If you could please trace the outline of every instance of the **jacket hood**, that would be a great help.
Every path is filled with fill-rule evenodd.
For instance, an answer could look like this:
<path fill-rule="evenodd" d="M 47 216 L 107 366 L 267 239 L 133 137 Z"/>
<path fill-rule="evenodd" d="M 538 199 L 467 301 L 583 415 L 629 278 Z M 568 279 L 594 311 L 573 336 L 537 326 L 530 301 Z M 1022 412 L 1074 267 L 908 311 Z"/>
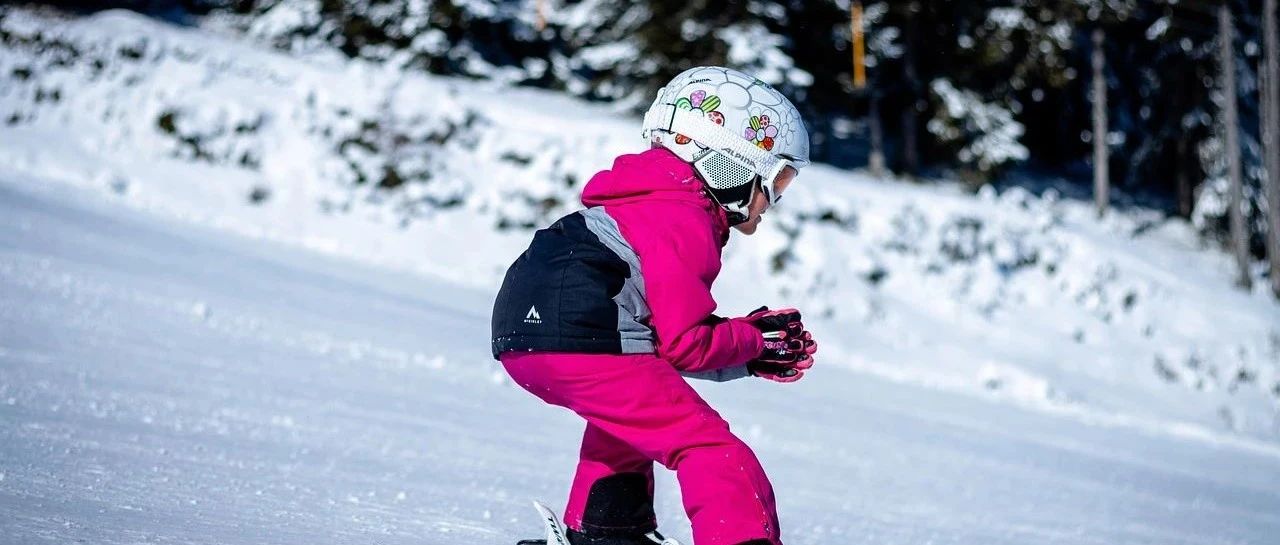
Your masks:
<path fill-rule="evenodd" d="M 665 148 L 655 148 L 636 154 L 625 154 L 616 158 L 611 169 L 599 172 L 588 181 L 583 190 L 581 200 L 586 207 L 629 204 L 650 200 L 686 201 L 697 205 L 708 213 L 716 230 L 717 237 L 723 245 L 729 235 L 727 218 L 724 209 L 708 196 L 700 179 L 695 175 L 693 167 Z"/>

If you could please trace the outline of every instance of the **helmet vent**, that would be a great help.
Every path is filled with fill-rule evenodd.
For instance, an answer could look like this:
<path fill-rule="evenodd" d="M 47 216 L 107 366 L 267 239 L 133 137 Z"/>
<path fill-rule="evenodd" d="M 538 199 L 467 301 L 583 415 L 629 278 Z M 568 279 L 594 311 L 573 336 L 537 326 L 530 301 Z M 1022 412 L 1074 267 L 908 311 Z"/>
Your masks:
<path fill-rule="evenodd" d="M 751 169 L 742 164 L 727 157 L 721 153 L 713 151 L 694 164 L 711 188 L 720 190 L 736 188 L 750 183 L 754 174 Z"/>

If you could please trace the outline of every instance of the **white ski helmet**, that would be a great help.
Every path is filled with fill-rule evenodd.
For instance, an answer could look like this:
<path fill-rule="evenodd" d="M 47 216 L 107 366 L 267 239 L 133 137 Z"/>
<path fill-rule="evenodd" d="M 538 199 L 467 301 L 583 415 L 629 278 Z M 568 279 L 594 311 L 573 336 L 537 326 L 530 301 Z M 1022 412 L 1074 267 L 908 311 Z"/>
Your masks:
<path fill-rule="evenodd" d="M 645 116 L 642 135 L 652 143 L 665 147 L 692 165 L 712 195 L 726 211 L 731 225 L 747 221 L 748 209 L 757 178 L 770 184 L 787 165 L 799 168 L 809 164 L 809 138 L 798 111 L 788 99 L 765 82 L 736 70 L 722 67 L 696 67 L 683 72 L 661 89 Z"/>

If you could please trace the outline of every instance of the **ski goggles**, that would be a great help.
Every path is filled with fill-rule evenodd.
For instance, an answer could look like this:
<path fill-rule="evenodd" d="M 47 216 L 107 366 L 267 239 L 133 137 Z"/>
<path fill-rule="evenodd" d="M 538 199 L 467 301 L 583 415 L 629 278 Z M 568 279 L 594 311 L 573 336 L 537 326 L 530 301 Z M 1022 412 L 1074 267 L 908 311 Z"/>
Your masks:
<path fill-rule="evenodd" d="M 780 200 L 787 184 L 780 186 L 777 183 L 780 176 L 788 166 L 797 171 L 797 176 L 799 169 L 795 167 L 792 161 L 783 157 L 779 157 L 771 169 L 769 177 L 762 177 L 759 181 L 758 186 L 768 202 L 770 206 L 776 205 Z"/>

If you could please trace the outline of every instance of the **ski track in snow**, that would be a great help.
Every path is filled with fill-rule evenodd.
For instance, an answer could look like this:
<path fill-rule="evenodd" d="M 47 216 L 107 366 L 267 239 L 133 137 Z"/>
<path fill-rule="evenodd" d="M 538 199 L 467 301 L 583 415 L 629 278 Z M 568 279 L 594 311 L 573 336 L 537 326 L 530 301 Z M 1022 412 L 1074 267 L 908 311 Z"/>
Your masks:
<path fill-rule="evenodd" d="M 426 278 L 384 270 L 125 210 L 61 186 L 0 179 L 0 543 L 198 543 L 505 544 L 539 533 L 530 499 L 562 503 L 574 463 L 581 425 L 572 414 L 545 406 L 509 382 L 488 355 L 489 293 Z M 804 382 L 786 386 L 757 381 L 697 385 L 757 451 L 775 483 L 787 544 L 1272 543 L 1280 532 L 1280 454 L 1267 450 L 1106 425 L 893 381 L 822 363 Z M 658 509 L 664 531 L 689 541 L 673 477 L 660 471 Z"/>

